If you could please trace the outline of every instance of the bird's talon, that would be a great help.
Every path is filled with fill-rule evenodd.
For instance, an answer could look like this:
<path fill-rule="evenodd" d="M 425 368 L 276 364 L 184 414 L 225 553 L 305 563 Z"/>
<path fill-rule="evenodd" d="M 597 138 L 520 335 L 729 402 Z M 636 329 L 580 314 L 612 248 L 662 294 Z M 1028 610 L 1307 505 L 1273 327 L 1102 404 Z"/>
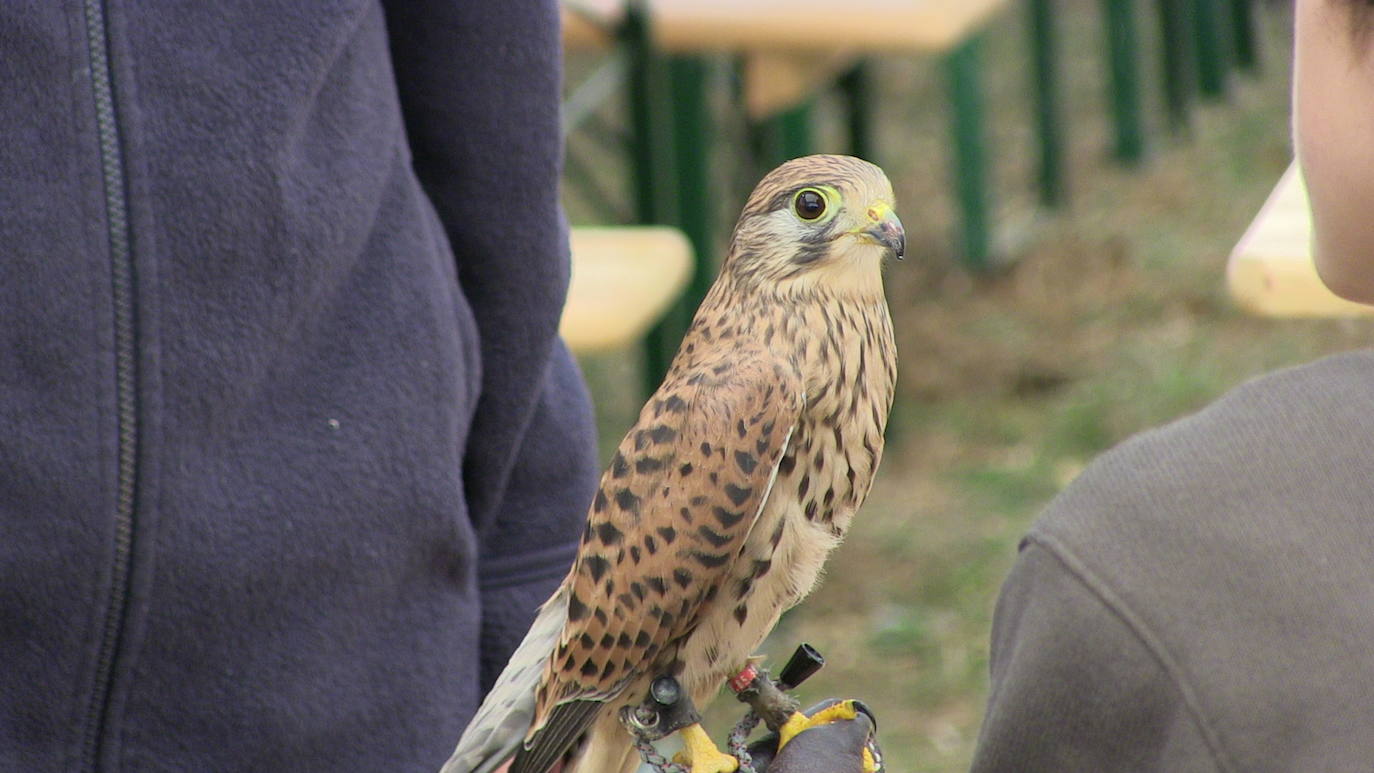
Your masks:
<path fill-rule="evenodd" d="M 797 735 L 811 727 L 810 721 L 805 715 L 800 712 L 793 712 L 787 720 L 778 730 L 779 736 L 779 741 L 778 748 L 781 749 Z"/>
<path fill-rule="evenodd" d="M 700 724 L 693 724 L 680 730 L 685 746 L 684 750 L 675 755 L 675 761 L 689 767 L 691 773 L 734 773 L 739 767 L 738 759 L 721 751 L 709 737 Z"/>
<path fill-rule="evenodd" d="M 844 700 L 830 706 L 809 717 L 799 712 L 794 712 L 787 720 L 779 730 L 779 741 L 778 748 L 781 749 L 797 735 L 806 730 L 839 721 L 852 720 L 857 717 L 858 711 L 853 700 Z"/>

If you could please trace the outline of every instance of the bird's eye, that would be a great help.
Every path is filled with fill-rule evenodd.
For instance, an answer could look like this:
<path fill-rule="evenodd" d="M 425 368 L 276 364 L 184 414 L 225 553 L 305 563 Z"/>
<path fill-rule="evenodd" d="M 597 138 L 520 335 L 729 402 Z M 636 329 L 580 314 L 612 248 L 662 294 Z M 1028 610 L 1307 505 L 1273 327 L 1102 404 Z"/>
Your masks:
<path fill-rule="evenodd" d="M 803 220 L 813 221 L 821 217 L 826 211 L 826 198 L 822 192 L 813 188 L 806 188 L 799 191 L 794 198 L 794 210 L 797 216 Z"/>

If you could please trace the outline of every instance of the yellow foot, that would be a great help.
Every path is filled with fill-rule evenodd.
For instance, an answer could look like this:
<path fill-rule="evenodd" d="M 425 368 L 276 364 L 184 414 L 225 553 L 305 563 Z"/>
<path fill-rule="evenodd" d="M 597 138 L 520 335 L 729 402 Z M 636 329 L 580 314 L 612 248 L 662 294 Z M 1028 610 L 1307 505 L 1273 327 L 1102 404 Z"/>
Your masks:
<path fill-rule="evenodd" d="M 865 747 L 862 754 L 863 764 L 863 773 L 876 773 L 879 769 L 879 765 L 870 748 Z"/>
<path fill-rule="evenodd" d="M 797 735 L 806 730 L 835 722 L 855 719 L 857 715 L 857 710 L 852 700 L 845 700 L 830 706 L 810 717 L 798 712 L 794 712 L 779 730 L 779 751 Z"/>
<path fill-rule="evenodd" d="M 679 730 L 686 748 L 675 756 L 675 761 L 689 766 L 691 773 L 733 773 L 739 769 L 739 763 L 736 758 L 719 750 L 700 724 L 694 724 Z"/>

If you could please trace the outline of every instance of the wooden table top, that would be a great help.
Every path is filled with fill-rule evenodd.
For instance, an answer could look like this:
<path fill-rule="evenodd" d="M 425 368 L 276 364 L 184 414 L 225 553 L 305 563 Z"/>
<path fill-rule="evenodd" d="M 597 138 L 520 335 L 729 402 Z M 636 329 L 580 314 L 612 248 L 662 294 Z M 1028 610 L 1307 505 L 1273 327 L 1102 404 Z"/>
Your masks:
<path fill-rule="evenodd" d="M 1346 301 L 1328 290 L 1317 275 L 1312 252 L 1312 224 L 1306 191 L 1298 165 L 1295 161 L 1283 176 L 1254 220 L 1233 250 L 1228 262 L 1227 281 L 1230 294 L 1246 310 L 1259 315 L 1282 317 L 1322 317 L 1374 315 L 1374 307 Z"/>
<path fill-rule="evenodd" d="M 803 0 L 648 0 L 654 39 L 663 50 L 674 52 L 735 51 L 814 51 L 853 50 L 865 52 L 944 52 L 959 44 L 1011 0 L 843 0 L 839 2 L 807 2 Z M 624 0 L 563 0 L 565 43 L 570 47 L 604 46 L 608 41 L 606 30 L 614 27 L 623 14 Z"/>

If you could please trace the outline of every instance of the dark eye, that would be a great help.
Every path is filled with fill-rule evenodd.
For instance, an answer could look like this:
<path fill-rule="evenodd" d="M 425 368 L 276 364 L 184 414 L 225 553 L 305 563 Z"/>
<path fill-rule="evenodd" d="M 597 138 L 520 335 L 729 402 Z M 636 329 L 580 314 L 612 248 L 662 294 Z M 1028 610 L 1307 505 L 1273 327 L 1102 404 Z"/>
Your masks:
<path fill-rule="evenodd" d="M 797 216 L 804 220 L 814 220 L 822 216 L 826 209 L 826 201 L 824 195 L 819 191 L 807 188 L 797 192 L 794 202 L 794 208 Z"/>

